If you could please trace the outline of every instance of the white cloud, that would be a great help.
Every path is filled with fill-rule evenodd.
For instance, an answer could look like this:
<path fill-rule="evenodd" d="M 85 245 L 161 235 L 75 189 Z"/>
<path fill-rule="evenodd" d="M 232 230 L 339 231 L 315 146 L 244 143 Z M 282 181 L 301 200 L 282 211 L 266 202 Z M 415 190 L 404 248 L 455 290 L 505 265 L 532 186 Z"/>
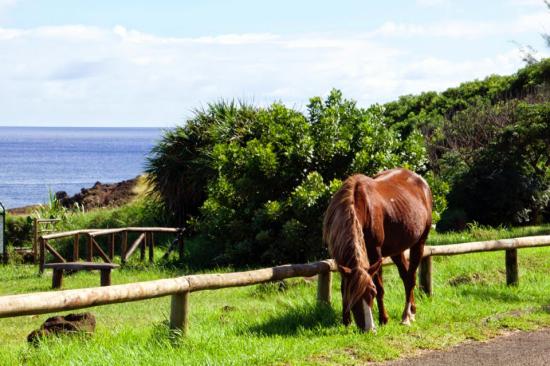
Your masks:
<path fill-rule="evenodd" d="M 464 38 L 478 38 L 499 35 L 506 35 L 511 36 L 523 33 L 544 31 L 550 24 L 550 12 L 538 12 L 534 13 L 521 15 L 511 22 L 477 21 L 478 22 L 461 20 L 451 21 L 447 21 L 430 24 L 400 23 L 389 21 L 384 23 L 370 34 L 376 37 L 380 36 L 408 38 L 417 37 Z"/>
<path fill-rule="evenodd" d="M 114 33 L 125 41 L 135 43 L 142 43 L 175 44 L 190 44 L 194 43 L 201 44 L 238 45 L 263 43 L 275 40 L 279 37 L 278 36 L 268 33 L 228 34 L 217 36 L 191 38 L 173 37 L 160 37 L 134 30 L 129 30 L 119 24 L 112 29 Z"/>
<path fill-rule="evenodd" d="M 25 32 L 16 29 L 0 28 L 0 40 L 7 40 L 16 38 L 20 36 Z"/>
<path fill-rule="evenodd" d="M 84 42 L 104 39 L 108 34 L 108 32 L 98 27 L 85 26 L 81 25 L 64 25 L 62 26 L 53 26 L 41 27 L 25 32 L 28 33 L 32 33 L 32 36 L 40 38 L 64 40 L 68 41 L 72 40 L 80 42 Z"/>
<path fill-rule="evenodd" d="M 94 125 L 99 121 L 109 124 L 124 123 L 148 124 L 159 122 L 170 124 L 181 122 L 192 109 L 218 98 L 237 98 L 251 100 L 259 104 L 267 104 L 277 99 L 294 106 L 304 106 L 309 97 L 325 93 L 332 87 L 341 88 L 346 96 L 357 99 L 362 105 L 390 100 L 402 94 L 434 89 L 440 90 L 466 80 L 494 73 L 511 73 L 521 64 L 520 57 L 511 51 L 484 58 L 468 57 L 458 61 L 445 57 L 440 52 L 416 53 L 414 48 L 392 46 L 390 42 L 380 43 L 373 34 L 357 35 L 302 34 L 293 36 L 270 34 L 232 34 L 204 37 L 162 37 L 119 26 L 109 29 L 76 25 L 27 29 L 0 29 L 0 124 L 27 123 L 66 123 Z M 386 25 L 384 29 L 391 34 L 402 32 L 425 34 L 427 29 L 440 26 L 416 26 L 402 29 Z M 448 35 L 461 34 L 451 23 L 446 29 Z"/>
<path fill-rule="evenodd" d="M 490 34 L 494 34 L 498 32 L 498 27 L 496 23 L 484 22 L 450 21 L 427 25 L 408 23 L 398 23 L 390 21 L 385 23 L 376 30 L 372 32 L 372 36 L 387 36 L 408 38 L 422 36 L 437 37 L 460 38 L 465 37 L 469 38 L 482 36 Z"/>

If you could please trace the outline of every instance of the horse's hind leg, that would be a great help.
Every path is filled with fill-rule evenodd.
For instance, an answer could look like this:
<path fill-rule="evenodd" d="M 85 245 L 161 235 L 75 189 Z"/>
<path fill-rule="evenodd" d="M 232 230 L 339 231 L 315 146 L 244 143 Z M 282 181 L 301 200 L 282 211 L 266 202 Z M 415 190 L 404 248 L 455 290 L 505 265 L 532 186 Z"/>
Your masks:
<path fill-rule="evenodd" d="M 399 255 L 393 256 L 391 257 L 393 261 L 396 265 L 400 276 L 403 282 L 405 290 L 405 308 L 403 314 L 401 323 L 406 325 L 410 325 L 410 320 L 414 321 L 414 313 L 416 310 L 414 303 L 414 296 L 412 299 L 412 304 L 409 291 L 409 280 L 408 282 L 409 274 L 408 276 L 409 268 L 409 262 L 405 256 L 403 252 Z"/>

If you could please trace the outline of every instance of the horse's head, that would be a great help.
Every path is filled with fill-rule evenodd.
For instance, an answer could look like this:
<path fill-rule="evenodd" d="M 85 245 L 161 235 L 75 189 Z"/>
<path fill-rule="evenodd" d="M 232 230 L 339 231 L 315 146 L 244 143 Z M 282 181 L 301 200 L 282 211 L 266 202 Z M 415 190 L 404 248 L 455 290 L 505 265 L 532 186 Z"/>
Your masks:
<path fill-rule="evenodd" d="M 372 310 L 373 301 L 377 294 L 376 287 L 372 278 L 382 265 L 382 260 L 380 260 L 368 268 L 358 266 L 351 268 L 339 265 L 339 270 L 342 276 L 342 282 L 341 287 L 342 291 L 344 322 L 347 326 L 350 322 L 350 312 L 352 312 L 356 323 L 359 328 L 364 331 L 368 331 L 375 330 L 375 324 L 373 319 Z"/>

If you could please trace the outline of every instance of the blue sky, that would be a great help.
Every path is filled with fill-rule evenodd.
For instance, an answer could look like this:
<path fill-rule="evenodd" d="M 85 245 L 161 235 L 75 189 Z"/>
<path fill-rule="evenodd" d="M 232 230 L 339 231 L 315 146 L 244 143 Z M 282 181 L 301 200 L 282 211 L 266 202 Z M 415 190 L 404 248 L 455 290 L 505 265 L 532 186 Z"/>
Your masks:
<path fill-rule="evenodd" d="M 518 45 L 533 45 L 546 58 L 549 53 L 540 36 L 540 32 L 550 32 L 550 14 L 542 0 L 461 1 L 435 0 L 395 1 L 276 1 L 136 1 L 0 0 L 0 125 L 65 126 L 172 126 L 190 116 L 193 109 L 220 98 L 237 98 L 264 105 L 277 100 L 303 110 L 309 97 L 326 94 L 333 87 L 342 89 L 345 96 L 355 99 L 363 106 L 389 101 L 401 95 L 429 90 L 441 90 L 475 78 L 482 78 L 490 74 L 510 74 L 523 65 Z"/>

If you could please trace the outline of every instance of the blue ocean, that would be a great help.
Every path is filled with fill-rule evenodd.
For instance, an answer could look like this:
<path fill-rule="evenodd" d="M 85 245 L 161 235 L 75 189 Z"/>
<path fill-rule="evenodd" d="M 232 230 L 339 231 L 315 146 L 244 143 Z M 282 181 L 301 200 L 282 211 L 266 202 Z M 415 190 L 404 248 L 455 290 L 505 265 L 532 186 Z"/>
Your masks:
<path fill-rule="evenodd" d="M 0 200 L 6 208 L 12 208 L 47 202 L 49 192 L 64 191 L 71 195 L 79 192 L 81 188 L 91 187 L 95 182 L 112 183 L 135 177 L 143 172 L 147 156 L 155 143 L 161 136 L 161 130 L 154 128 L 112 128 L 0 127 Z"/>

